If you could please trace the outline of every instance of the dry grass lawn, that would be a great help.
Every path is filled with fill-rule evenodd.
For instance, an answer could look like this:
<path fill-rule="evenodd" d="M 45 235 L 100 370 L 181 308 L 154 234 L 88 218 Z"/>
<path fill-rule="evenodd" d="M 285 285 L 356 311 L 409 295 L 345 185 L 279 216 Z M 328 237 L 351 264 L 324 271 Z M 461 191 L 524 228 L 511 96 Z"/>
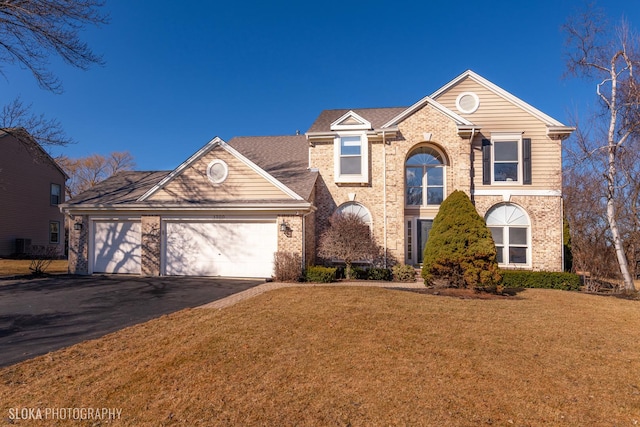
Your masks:
<path fill-rule="evenodd" d="M 235 426 L 239 425 L 298 426 L 370 426 L 403 425 L 427 426 L 504 425 L 534 426 L 541 425 L 635 425 L 640 423 L 640 302 L 553 290 L 527 290 L 508 300 L 471 300 L 375 288 L 299 288 L 276 290 L 223 310 L 199 309 L 183 311 L 14 366 L 0 369 L 0 419 L 6 419 L 10 408 L 37 407 L 105 407 L 122 409 L 122 419 L 108 423 L 115 426 Z M 16 420 L 15 425 L 57 425 L 53 422 Z M 65 421 L 59 425 L 106 425 Z"/>
<path fill-rule="evenodd" d="M 32 273 L 29 269 L 31 262 L 32 261 L 28 260 L 0 259 L 0 276 L 11 276 L 28 275 Z M 53 260 L 47 269 L 46 267 L 45 273 L 57 274 L 58 273 L 67 273 L 68 269 L 68 260 Z"/>

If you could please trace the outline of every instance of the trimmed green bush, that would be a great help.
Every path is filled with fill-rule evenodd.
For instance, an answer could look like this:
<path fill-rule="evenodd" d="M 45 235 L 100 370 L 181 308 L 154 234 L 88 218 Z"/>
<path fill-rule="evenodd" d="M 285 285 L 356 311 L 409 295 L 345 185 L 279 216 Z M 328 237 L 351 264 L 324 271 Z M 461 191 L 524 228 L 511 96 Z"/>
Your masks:
<path fill-rule="evenodd" d="M 391 270 L 378 267 L 368 267 L 370 268 L 352 266 L 350 270 L 349 279 L 347 280 L 382 280 L 391 281 L 392 275 Z M 338 266 L 336 273 L 336 278 L 341 279 L 347 279 L 345 266 Z"/>
<path fill-rule="evenodd" d="M 434 220 L 424 251 L 422 275 L 426 285 L 491 290 L 500 284 L 501 277 L 496 258 L 496 248 L 490 232 L 486 225 L 484 220 L 477 212 L 467 195 L 462 191 L 458 190 L 450 194 L 441 205 L 439 211 Z"/>
<path fill-rule="evenodd" d="M 502 285 L 506 288 L 538 288 L 568 290 L 581 290 L 581 285 L 580 278 L 577 274 L 564 272 L 522 271 L 506 270 L 502 270 Z"/>
<path fill-rule="evenodd" d="M 393 279 L 394 281 L 403 282 L 416 282 L 416 271 L 414 267 L 410 265 L 402 264 L 397 264 L 392 267 Z"/>
<path fill-rule="evenodd" d="M 390 269 L 378 267 L 372 267 L 367 270 L 367 279 L 369 280 L 392 281 L 392 274 Z"/>
<path fill-rule="evenodd" d="M 336 268 L 317 266 L 308 266 L 305 272 L 305 277 L 306 281 L 311 282 L 329 283 L 336 281 Z"/>
<path fill-rule="evenodd" d="M 345 275 L 345 279 L 347 279 L 362 280 L 367 279 L 367 271 L 365 268 L 352 266 L 349 271 L 349 275 L 347 278 Z"/>

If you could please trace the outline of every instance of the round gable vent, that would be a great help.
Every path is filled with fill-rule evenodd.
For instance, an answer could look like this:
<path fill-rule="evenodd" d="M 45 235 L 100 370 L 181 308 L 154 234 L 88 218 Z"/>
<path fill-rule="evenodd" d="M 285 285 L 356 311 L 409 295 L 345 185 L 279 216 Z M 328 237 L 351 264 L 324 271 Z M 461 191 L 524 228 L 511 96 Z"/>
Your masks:
<path fill-rule="evenodd" d="M 470 114 L 474 112 L 478 109 L 479 105 L 479 98 L 475 93 L 471 92 L 464 92 L 459 94 L 456 100 L 456 107 L 459 112 L 466 114 Z"/>
<path fill-rule="evenodd" d="M 219 184 L 223 183 L 226 179 L 228 175 L 228 166 L 223 160 L 217 159 L 212 161 L 209 165 L 207 169 L 207 176 L 210 181 L 214 184 Z"/>

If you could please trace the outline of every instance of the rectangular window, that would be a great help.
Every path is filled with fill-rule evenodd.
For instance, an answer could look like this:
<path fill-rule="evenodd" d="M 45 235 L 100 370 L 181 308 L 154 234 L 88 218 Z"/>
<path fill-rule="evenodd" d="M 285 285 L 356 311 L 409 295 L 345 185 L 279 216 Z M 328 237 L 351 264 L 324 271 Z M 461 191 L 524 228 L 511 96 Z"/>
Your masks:
<path fill-rule="evenodd" d="M 412 228 L 412 220 L 408 220 L 407 223 L 407 260 L 412 263 L 413 257 L 413 249 Z"/>
<path fill-rule="evenodd" d="M 334 179 L 336 183 L 342 183 L 349 184 L 358 183 L 360 184 L 369 182 L 368 140 L 366 135 L 362 132 L 344 133 L 334 136 Z"/>
<path fill-rule="evenodd" d="M 499 264 L 527 264 L 528 240 L 528 229 L 521 227 L 489 227 L 497 250 L 497 260 Z"/>
<path fill-rule="evenodd" d="M 340 138 L 340 173 L 343 175 L 358 175 L 362 173 L 362 144 L 360 136 L 346 136 Z"/>
<path fill-rule="evenodd" d="M 494 182 L 519 182 L 519 177 L 518 170 L 519 168 L 519 141 L 494 141 Z"/>
<path fill-rule="evenodd" d="M 443 194 L 444 185 L 443 174 L 443 167 L 428 167 L 427 170 L 427 180 L 426 184 L 427 192 L 427 205 L 438 205 L 442 203 L 444 195 Z"/>
<path fill-rule="evenodd" d="M 61 185 L 57 184 L 51 184 L 50 191 L 50 204 L 53 205 L 57 205 L 61 203 Z"/>
<path fill-rule="evenodd" d="M 422 201 L 423 199 L 422 195 L 423 189 L 422 187 L 423 183 L 423 168 L 419 167 L 407 167 L 406 170 L 406 205 L 422 205 Z"/>
<path fill-rule="evenodd" d="M 56 244 L 60 243 L 60 222 L 55 221 L 51 221 L 49 227 L 49 234 L 50 236 L 49 243 Z"/>
<path fill-rule="evenodd" d="M 489 227 L 497 250 L 497 261 L 500 265 L 504 263 L 504 250 L 503 227 Z"/>
<path fill-rule="evenodd" d="M 528 245 L 527 238 L 527 229 L 525 228 L 509 227 L 509 262 L 515 264 L 527 264 L 527 249 Z"/>

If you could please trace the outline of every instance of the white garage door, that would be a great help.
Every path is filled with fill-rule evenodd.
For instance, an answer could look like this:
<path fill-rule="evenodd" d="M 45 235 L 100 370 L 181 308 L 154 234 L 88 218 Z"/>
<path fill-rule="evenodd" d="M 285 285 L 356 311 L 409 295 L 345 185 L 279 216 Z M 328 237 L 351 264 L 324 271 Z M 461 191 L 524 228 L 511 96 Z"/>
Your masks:
<path fill-rule="evenodd" d="M 141 226 L 140 222 L 130 221 L 94 221 L 94 227 L 93 250 L 93 273 L 104 273 L 141 274 Z"/>
<path fill-rule="evenodd" d="M 268 221 L 243 221 L 207 222 L 197 221 L 165 222 L 165 253 L 164 262 L 166 275 L 248 277 L 271 277 L 273 273 L 273 261 L 274 253 L 277 249 L 277 227 L 275 219 Z"/>

